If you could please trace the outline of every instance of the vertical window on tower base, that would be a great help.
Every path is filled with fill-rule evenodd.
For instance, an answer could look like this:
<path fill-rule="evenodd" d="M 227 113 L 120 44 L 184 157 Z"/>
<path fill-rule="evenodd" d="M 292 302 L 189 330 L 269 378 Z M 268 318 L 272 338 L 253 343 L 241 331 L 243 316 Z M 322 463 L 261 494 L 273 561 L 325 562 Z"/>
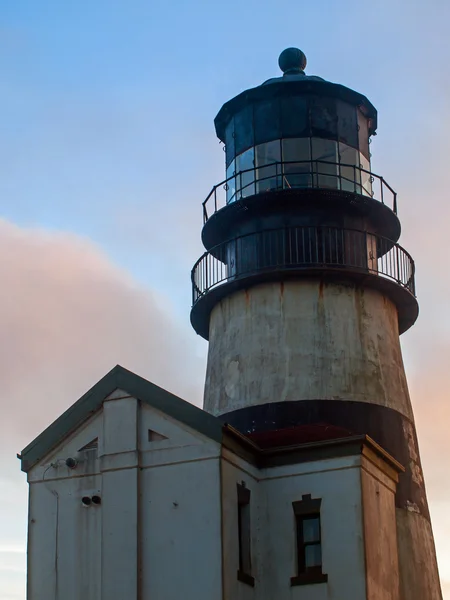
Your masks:
<path fill-rule="evenodd" d="M 254 586 L 254 578 L 251 574 L 251 540 L 250 517 L 250 490 L 246 488 L 244 482 L 237 484 L 237 497 L 238 519 L 238 540 L 239 566 L 237 576 L 238 580 L 251 586 Z"/>
<path fill-rule="evenodd" d="M 291 585 L 304 585 L 318 583 L 323 583 L 328 580 L 328 576 L 322 572 L 322 543 L 320 513 L 321 499 L 312 499 L 310 495 L 303 495 L 302 500 L 293 502 L 297 548 L 297 574 L 291 578 Z"/>

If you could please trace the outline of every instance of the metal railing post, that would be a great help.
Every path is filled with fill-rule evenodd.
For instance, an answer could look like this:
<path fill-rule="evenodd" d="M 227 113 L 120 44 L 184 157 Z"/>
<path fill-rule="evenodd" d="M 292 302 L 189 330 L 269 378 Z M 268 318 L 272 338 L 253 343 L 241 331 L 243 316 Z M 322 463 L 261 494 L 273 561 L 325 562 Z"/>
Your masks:
<path fill-rule="evenodd" d="M 399 248 L 396 243 L 396 245 L 394 247 L 396 251 L 396 259 L 397 277 L 397 283 L 401 284 L 400 273 L 399 253 Z"/>

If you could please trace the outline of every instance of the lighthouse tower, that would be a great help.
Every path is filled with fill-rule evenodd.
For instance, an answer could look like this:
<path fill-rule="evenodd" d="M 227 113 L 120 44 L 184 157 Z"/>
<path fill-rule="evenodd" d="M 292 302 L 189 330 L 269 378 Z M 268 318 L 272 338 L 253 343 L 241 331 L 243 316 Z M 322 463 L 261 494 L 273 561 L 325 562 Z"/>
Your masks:
<path fill-rule="evenodd" d="M 401 600 L 439 600 L 441 596 L 432 532 L 412 410 L 398 337 L 412 326 L 419 315 L 414 282 L 414 263 L 409 253 L 398 244 L 401 228 L 397 210 L 397 197 L 389 183 L 371 171 L 370 141 L 377 128 L 377 111 L 366 97 L 348 88 L 305 73 L 306 57 L 299 49 L 289 48 L 278 57 L 282 75 L 244 92 L 224 104 L 215 120 L 216 134 L 225 145 L 226 179 L 215 187 L 203 204 L 204 224 L 202 238 L 206 251 L 192 269 L 193 305 L 190 319 L 196 332 L 210 341 L 203 408 L 247 436 L 261 436 L 302 426 L 328 427 L 354 435 L 367 434 L 404 466 L 406 472 L 400 474 L 395 504 Z"/>

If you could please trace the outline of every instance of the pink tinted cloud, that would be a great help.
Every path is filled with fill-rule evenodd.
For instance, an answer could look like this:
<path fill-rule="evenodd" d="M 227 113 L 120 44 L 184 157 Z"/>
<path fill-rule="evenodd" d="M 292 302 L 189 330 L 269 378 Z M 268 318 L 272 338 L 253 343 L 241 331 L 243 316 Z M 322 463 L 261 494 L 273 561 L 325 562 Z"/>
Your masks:
<path fill-rule="evenodd" d="M 114 266 L 94 245 L 73 235 L 19 227 L 0 219 L 0 327 L 2 343 L 0 347 L 1 415 L 0 456 L 0 488 L 9 491 L 0 498 L 1 563 L 0 576 L 0 598 L 18 598 L 25 597 L 25 555 L 14 550 L 26 545 L 27 499 L 26 479 L 20 468 L 16 454 L 115 365 L 119 363 L 197 404 L 201 401 L 203 360 L 196 357 L 195 349 L 186 350 L 189 326 L 176 323 L 171 315 L 168 299 L 140 286 L 128 275 Z"/>
<path fill-rule="evenodd" d="M 110 369 L 118 363 L 197 403 L 201 402 L 201 382 L 202 362 L 191 352 L 185 352 L 188 328 L 174 323 L 167 308 L 167 301 L 150 290 L 138 286 L 128 275 L 111 264 L 94 245 L 73 235 L 47 232 L 34 229 L 23 229 L 5 221 L 0 221 L 0 279 L 3 291 L 0 297 L 0 318 L 2 337 L 0 364 L 0 379 L 2 383 L 1 410 L 10 434 L 25 443 L 46 426 Z"/>

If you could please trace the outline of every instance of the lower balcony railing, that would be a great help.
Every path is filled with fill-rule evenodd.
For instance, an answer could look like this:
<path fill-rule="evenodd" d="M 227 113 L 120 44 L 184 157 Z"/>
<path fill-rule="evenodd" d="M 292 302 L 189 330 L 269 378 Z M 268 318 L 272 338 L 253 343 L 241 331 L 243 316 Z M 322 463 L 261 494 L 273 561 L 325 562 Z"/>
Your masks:
<path fill-rule="evenodd" d="M 199 259 L 192 269 L 193 305 L 213 288 L 223 284 L 266 272 L 295 270 L 332 269 L 346 270 L 374 275 L 391 280 L 415 296 L 414 269 L 414 262 L 411 256 L 400 246 L 390 240 L 365 231 L 317 226 L 312 227 L 304 226 L 257 232 L 233 239 L 213 248 Z"/>

